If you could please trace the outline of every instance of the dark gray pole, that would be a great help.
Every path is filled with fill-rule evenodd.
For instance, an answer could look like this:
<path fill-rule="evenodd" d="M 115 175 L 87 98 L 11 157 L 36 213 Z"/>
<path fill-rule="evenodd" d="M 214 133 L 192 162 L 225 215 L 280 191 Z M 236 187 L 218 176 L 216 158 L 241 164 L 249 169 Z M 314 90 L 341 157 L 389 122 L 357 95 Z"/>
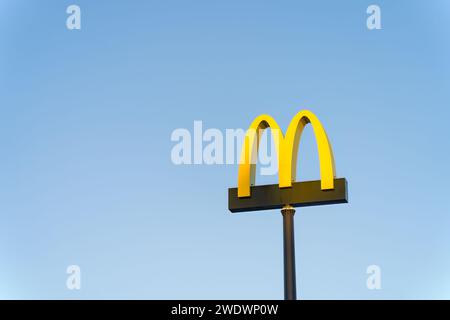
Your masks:
<path fill-rule="evenodd" d="M 296 300 L 296 293 L 295 256 L 294 233 L 294 219 L 295 209 L 289 205 L 285 205 L 281 210 L 283 217 L 283 236 L 284 258 L 284 292 L 285 300 Z"/>

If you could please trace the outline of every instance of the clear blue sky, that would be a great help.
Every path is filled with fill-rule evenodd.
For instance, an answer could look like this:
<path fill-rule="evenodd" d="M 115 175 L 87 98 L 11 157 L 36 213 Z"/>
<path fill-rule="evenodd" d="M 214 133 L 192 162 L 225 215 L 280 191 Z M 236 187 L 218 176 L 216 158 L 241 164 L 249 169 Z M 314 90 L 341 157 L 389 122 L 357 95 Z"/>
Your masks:
<path fill-rule="evenodd" d="M 282 219 L 278 211 L 231 215 L 227 209 L 227 188 L 237 186 L 237 166 L 175 166 L 170 160 L 170 135 L 175 128 L 192 128 L 194 120 L 202 120 L 206 128 L 246 128 L 256 115 L 269 112 L 284 129 L 297 111 L 310 108 L 322 121 L 333 145 L 338 176 L 348 178 L 350 204 L 298 209 L 295 218 L 298 287 L 299 297 L 307 299 L 450 298 L 450 246 L 449 163 L 450 5 L 446 0 L 420 1 L 148 1 L 38 1 L 0 0 L 0 298 L 46 298 L 277 299 L 283 297 L 282 244 Z M 299 161 L 299 180 L 318 179 L 319 173 L 313 135 L 309 127 L 301 146 Z M 369 31 L 366 27 L 366 8 L 374 2 L 382 7 L 382 30 Z M 72 292 L 66 288 L 66 266 L 78 264 L 82 271 L 82 290 Z M 66 7 L 72 3 L 81 6 L 82 30 L 66 30 Z M 375 291 L 366 289 L 366 268 L 373 263 L 382 269 L 382 290 Z M 259 178 L 259 182 L 277 183 L 277 176 Z"/>

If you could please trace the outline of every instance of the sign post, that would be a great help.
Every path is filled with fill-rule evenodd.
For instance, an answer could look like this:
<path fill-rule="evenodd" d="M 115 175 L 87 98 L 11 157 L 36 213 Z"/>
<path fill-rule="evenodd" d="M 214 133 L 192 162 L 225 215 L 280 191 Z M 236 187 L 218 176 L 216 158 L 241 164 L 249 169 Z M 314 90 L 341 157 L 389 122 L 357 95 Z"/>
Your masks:
<path fill-rule="evenodd" d="M 294 221 L 295 207 L 300 207 L 333 204 L 348 203 L 347 188 L 347 182 L 345 178 L 336 178 L 333 153 L 327 136 L 320 122 L 315 115 L 308 111 L 300 111 L 292 120 L 284 137 L 280 129 L 273 118 L 267 115 L 261 115 L 254 120 L 247 132 L 243 146 L 238 176 L 238 187 L 228 189 L 228 209 L 233 213 L 262 210 L 281 209 L 283 219 L 284 284 L 284 296 L 286 300 L 296 300 L 296 278 L 294 232 Z M 295 182 L 298 146 L 304 128 L 309 122 L 312 126 L 316 137 L 319 156 L 321 179 L 313 181 Z M 259 139 L 263 129 L 271 128 L 277 155 L 279 159 L 278 164 L 279 184 L 254 186 L 255 176 L 256 156 L 258 152 Z"/>
<path fill-rule="evenodd" d="M 288 205 L 280 209 L 283 217 L 283 234 L 284 268 L 284 294 L 285 300 L 296 300 L 296 280 L 295 257 L 295 251 L 294 228 L 294 219 L 295 209 Z"/>

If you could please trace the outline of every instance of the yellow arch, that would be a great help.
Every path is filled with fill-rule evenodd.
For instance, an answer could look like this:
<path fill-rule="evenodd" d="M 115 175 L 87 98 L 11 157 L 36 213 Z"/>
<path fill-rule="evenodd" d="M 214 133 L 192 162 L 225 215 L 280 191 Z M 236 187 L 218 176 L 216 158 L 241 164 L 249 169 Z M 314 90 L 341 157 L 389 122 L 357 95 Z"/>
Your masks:
<path fill-rule="evenodd" d="M 241 153 L 241 158 L 238 170 L 238 197 L 246 197 L 250 196 L 250 186 L 254 185 L 256 164 L 260 137 L 265 129 L 269 127 L 272 129 L 272 136 L 274 140 L 274 143 L 278 158 L 280 159 L 280 146 L 283 142 L 283 137 L 280 129 L 276 121 L 269 115 L 264 114 L 259 116 L 252 122 L 247 131 L 244 140 L 244 142 Z M 281 163 L 279 160 L 279 173 L 281 168 Z M 279 132 L 281 134 L 276 134 L 275 132 Z"/>
<path fill-rule="evenodd" d="M 272 130 L 272 135 L 278 157 L 279 187 L 282 188 L 291 187 L 296 178 L 296 172 L 298 149 L 302 133 L 305 126 L 309 123 L 312 125 L 316 139 L 320 164 L 321 186 L 322 190 L 334 189 L 335 168 L 333 152 L 327 135 L 322 125 L 316 116 L 311 112 L 306 109 L 297 113 L 291 121 L 284 138 L 280 128 L 277 123 L 271 116 L 263 114 L 257 117 L 251 124 L 247 131 L 242 149 L 241 156 L 238 172 L 238 197 L 250 197 L 250 186 L 254 185 L 255 179 L 256 160 L 258 151 L 260 137 L 264 129 L 270 127 Z"/>

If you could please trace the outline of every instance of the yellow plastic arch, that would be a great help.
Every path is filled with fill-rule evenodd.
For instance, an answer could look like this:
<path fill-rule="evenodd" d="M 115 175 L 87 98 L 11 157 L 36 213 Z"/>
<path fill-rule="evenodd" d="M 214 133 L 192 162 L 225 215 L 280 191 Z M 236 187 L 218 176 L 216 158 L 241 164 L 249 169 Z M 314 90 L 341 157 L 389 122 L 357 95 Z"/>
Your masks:
<path fill-rule="evenodd" d="M 311 112 L 306 109 L 297 113 L 291 121 L 284 138 L 280 128 L 277 123 L 271 116 L 263 114 L 257 117 L 251 124 L 247 131 L 242 149 L 240 162 L 238 172 L 238 197 L 248 197 L 251 195 L 250 190 L 255 181 L 255 173 L 259 143 L 260 137 L 264 129 L 271 127 L 275 148 L 278 156 L 279 188 L 292 187 L 292 182 L 296 180 L 296 173 L 298 149 L 302 133 L 305 126 L 309 123 L 312 125 L 316 139 L 320 164 L 321 186 L 321 190 L 327 190 L 334 189 L 335 168 L 333 152 L 327 135 L 322 125 L 316 116 Z"/>

